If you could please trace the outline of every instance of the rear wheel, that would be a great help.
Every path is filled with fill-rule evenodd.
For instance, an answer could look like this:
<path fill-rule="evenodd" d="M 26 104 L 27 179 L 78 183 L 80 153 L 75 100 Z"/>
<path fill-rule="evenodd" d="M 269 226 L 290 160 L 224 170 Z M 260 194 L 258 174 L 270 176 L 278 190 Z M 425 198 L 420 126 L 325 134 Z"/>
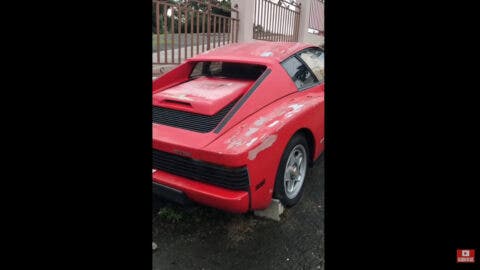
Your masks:
<path fill-rule="evenodd" d="M 278 199 L 286 206 L 293 206 L 300 200 L 303 194 L 303 189 L 307 171 L 309 156 L 309 151 L 308 144 L 305 138 L 302 134 L 298 133 L 292 137 L 283 154 L 277 173 L 274 197 Z"/>

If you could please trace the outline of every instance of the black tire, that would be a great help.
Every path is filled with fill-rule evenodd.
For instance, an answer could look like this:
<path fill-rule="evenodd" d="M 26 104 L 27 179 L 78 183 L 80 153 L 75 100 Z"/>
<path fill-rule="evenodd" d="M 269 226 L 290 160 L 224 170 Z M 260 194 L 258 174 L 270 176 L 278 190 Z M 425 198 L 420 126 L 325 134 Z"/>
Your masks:
<path fill-rule="evenodd" d="M 286 147 L 283 154 L 279 165 L 277 171 L 274 190 L 274 195 L 273 197 L 280 200 L 285 207 L 290 207 L 298 203 L 301 198 L 303 194 L 305 180 L 308 169 L 309 160 L 310 154 L 310 150 L 306 139 L 302 133 L 296 133 L 292 138 Z M 286 180 L 287 162 L 288 162 L 293 150 L 297 151 L 298 149 L 303 150 L 298 146 L 302 146 L 305 151 L 305 156 L 306 168 L 304 174 L 303 179 L 296 194 L 288 193 L 286 189 Z"/>

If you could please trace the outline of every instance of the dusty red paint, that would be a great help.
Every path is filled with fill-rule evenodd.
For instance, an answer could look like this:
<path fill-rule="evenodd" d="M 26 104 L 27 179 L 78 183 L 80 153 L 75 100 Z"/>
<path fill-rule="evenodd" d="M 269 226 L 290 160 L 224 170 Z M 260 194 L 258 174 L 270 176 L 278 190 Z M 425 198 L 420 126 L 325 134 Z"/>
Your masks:
<path fill-rule="evenodd" d="M 243 191 L 233 191 L 183 178 L 159 171 L 152 174 L 153 181 L 181 190 L 191 199 L 200 203 L 232 212 L 242 212 L 266 208 L 271 202 L 275 178 L 282 154 L 291 137 L 299 130 L 305 129 L 311 132 L 314 138 L 314 160 L 324 151 L 323 139 L 324 135 L 324 84 L 322 83 L 300 93 L 279 62 L 310 45 L 296 43 L 256 42 L 222 47 L 190 59 L 175 69 L 153 82 L 153 102 L 158 105 L 164 92 L 189 95 L 185 85 L 173 87 L 188 80 L 188 76 L 196 61 L 226 61 L 265 65 L 271 72 L 223 128 L 219 133 L 202 133 L 161 125 L 153 124 L 153 148 L 171 153 L 182 153 L 196 159 L 230 167 L 247 166 L 250 178 L 250 195 Z M 191 103 L 198 108 L 198 113 L 211 114 L 220 109 L 235 97 L 242 95 L 254 82 L 240 82 L 236 81 L 231 89 L 224 87 L 224 97 L 217 92 L 209 98 L 208 92 L 200 89 L 192 90 Z M 218 79 L 212 79 L 209 83 L 225 83 Z M 264 179 L 265 183 L 259 190 L 255 189 Z M 199 81 L 199 86 L 205 81 Z M 201 99 L 197 93 L 201 93 Z"/>
<path fill-rule="evenodd" d="M 157 93 L 153 95 L 153 105 L 180 110 L 193 112 L 206 115 L 213 115 L 229 104 L 243 95 L 254 82 L 249 80 L 240 80 L 217 78 L 211 78 L 203 77 L 184 83 L 180 84 L 163 91 Z"/>

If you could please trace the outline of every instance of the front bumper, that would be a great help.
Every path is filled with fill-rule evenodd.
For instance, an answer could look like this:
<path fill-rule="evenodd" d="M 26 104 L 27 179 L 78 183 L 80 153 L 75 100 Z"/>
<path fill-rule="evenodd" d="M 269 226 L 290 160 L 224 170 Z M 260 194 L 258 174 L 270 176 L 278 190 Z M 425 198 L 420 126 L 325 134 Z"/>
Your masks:
<path fill-rule="evenodd" d="M 250 203 L 249 193 L 246 191 L 231 190 L 192 180 L 179 176 L 168 173 L 163 171 L 157 170 L 152 175 L 153 186 L 158 187 L 161 191 L 157 194 L 171 200 L 181 203 L 185 202 L 185 198 L 201 204 L 224 210 L 229 212 L 238 213 L 244 213 L 248 211 Z"/>

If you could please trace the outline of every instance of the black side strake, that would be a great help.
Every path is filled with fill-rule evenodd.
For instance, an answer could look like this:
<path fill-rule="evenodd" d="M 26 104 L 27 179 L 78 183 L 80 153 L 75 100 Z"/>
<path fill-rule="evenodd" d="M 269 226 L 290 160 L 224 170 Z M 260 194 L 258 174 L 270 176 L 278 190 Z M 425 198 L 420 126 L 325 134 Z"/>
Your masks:
<path fill-rule="evenodd" d="M 223 166 L 189 158 L 165 152 L 152 148 L 152 168 L 190 179 L 209 184 L 233 190 L 241 190 L 245 191 L 249 190 L 250 185 L 248 171 L 246 166 L 233 168 Z"/>
<path fill-rule="evenodd" d="M 271 69 L 267 69 L 257 80 L 253 86 L 233 107 L 227 114 L 225 117 L 216 128 L 215 127 L 214 133 L 219 133 L 228 122 L 248 99 L 255 91 L 258 87 L 271 72 Z"/>

